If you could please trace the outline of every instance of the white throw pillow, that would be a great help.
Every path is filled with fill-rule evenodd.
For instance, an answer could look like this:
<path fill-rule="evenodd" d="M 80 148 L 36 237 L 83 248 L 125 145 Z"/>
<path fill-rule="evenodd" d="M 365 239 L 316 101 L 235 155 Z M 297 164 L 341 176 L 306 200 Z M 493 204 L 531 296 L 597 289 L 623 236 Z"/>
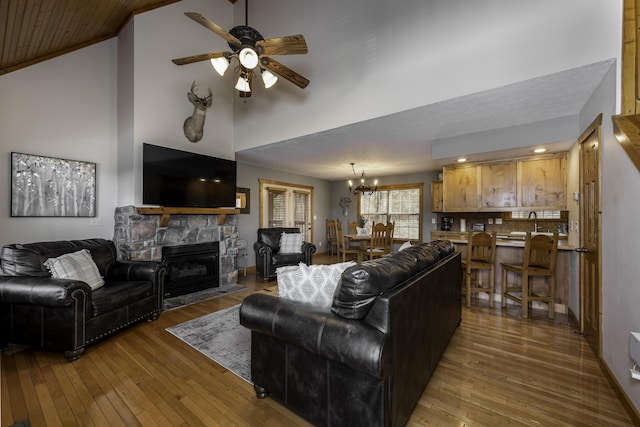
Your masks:
<path fill-rule="evenodd" d="M 104 281 L 100 275 L 99 271 L 88 250 L 84 249 L 79 251 L 62 255 L 56 258 L 49 258 L 43 263 L 49 270 L 53 278 L 72 279 L 82 281 L 88 284 L 93 291 L 104 285 Z"/>
<path fill-rule="evenodd" d="M 299 233 L 284 233 L 284 231 L 281 235 L 279 253 L 301 253 L 302 251 L 303 235 Z"/>
<path fill-rule="evenodd" d="M 399 247 L 398 251 L 401 251 L 412 246 L 410 241 L 406 241 Z"/>
<path fill-rule="evenodd" d="M 311 304 L 329 310 L 332 304 L 334 292 L 340 280 L 343 271 L 348 267 L 356 264 L 354 261 L 327 265 L 308 265 L 301 263 L 297 266 L 289 266 L 276 268 L 279 296 L 283 298 Z"/>

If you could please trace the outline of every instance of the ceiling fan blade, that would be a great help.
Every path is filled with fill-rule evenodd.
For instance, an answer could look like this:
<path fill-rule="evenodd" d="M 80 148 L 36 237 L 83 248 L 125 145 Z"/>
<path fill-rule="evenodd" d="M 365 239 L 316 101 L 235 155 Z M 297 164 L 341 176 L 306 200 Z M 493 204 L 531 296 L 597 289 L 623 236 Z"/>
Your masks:
<path fill-rule="evenodd" d="M 288 80 L 299 87 L 304 89 L 310 82 L 308 79 L 297 73 L 289 68 L 274 60 L 270 58 L 262 57 L 262 65 L 271 71 L 284 78 Z"/>
<path fill-rule="evenodd" d="M 234 36 L 212 21 L 202 15 L 198 13 L 192 12 L 185 12 L 186 16 L 192 19 L 208 29 L 212 31 L 233 45 L 239 46 L 243 43 Z"/>
<path fill-rule="evenodd" d="M 212 52 L 208 53 L 190 56 L 180 58 L 172 59 L 172 62 L 177 65 L 182 65 L 213 59 L 211 58 L 227 57 L 233 53 L 230 52 Z"/>
<path fill-rule="evenodd" d="M 262 40 L 256 42 L 256 46 L 262 49 L 262 54 L 267 55 L 278 55 L 301 54 L 306 54 L 308 51 L 306 42 L 302 34 L 280 37 L 279 37 Z"/>

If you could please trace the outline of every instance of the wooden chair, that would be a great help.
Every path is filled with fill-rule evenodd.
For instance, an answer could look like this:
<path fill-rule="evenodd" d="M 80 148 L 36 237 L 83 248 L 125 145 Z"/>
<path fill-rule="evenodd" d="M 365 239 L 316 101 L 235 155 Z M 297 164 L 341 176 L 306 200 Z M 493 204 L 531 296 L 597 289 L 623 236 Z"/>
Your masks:
<path fill-rule="evenodd" d="M 554 233 L 552 237 L 545 235 L 533 235 L 529 232 L 526 237 L 522 264 L 516 264 L 502 263 L 502 307 L 506 307 L 507 298 L 522 304 L 522 318 L 527 318 L 529 302 L 540 301 L 548 304 L 548 318 L 553 319 L 554 315 L 555 270 L 557 254 L 558 234 Z M 521 275 L 520 286 L 516 283 L 508 284 L 507 280 L 509 271 Z M 543 284 L 536 283 L 535 287 L 531 278 L 535 276 L 543 276 Z"/>
<path fill-rule="evenodd" d="M 374 223 L 372 226 L 372 230 L 369 245 L 366 251 L 370 259 L 383 256 L 389 253 L 388 249 L 387 232 L 387 225 L 383 223 Z"/>
<path fill-rule="evenodd" d="M 391 222 L 387 222 L 387 249 L 388 253 L 394 252 L 393 251 L 393 242 L 395 225 L 395 221 Z"/>
<path fill-rule="evenodd" d="M 352 221 L 347 224 L 348 228 L 348 234 L 353 234 L 353 235 L 357 234 L 357 228 L 359 227 L 360 223 L 360 222 L 356 220 L 357 221 Z M 349 240 L 348 245 L 350 248 L 354 248 L 361 249 L 361 243 L 357 241 L 353 241 Z"/>
<path fill-rule="evenodd" d="M 326 222 L 327 244 L 327 249 L 332 257 L 334 254 L 334 248 L 337 255 L 337 245 L 336 228 L 338 220 L 331 220 L 327 219 Z"/>
<path fill-rule="evenodd" d="M 467 255 L 462 261 L 466 288 L 466 301 L 467 307 L 470 307 L 471 297 L 471 293 L 484 292 L 488 293 L 489 299 L 489 304 L 492 308 L 494 304 L 494 295 L 495 273 L 494 269 L 496 252 L 496 232 L 490 234 L 485 232 L 475 233 L 469 231 L 468 236 Z M 481 280 L 483 270 L 487 270 L 489 274 L 488 283 L 483 284 Z"/>
<path fill-rule="evenodd" d="M 355 255 L 356 260 L 360 261 L 361 251 L 360 246 L 358 241 L 358 247 L 352 247 L 347 244 L 342 227 L 343 226 L 337 227 L 336 225 L 337 249 L 338 257 L 342 256 L 342 262 L 346 261 L 346 254 Z"/>

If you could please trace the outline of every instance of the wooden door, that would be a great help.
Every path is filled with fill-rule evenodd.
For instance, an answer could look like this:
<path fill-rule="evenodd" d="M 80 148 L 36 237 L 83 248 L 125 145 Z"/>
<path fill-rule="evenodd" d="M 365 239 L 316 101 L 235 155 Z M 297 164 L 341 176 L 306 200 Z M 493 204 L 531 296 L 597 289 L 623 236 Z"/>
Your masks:
<path fill-rule="evenodd" d="M 579 140 L 580 166 L 580 248 L 576 251 L 580 252 L 580 327 L 583 334 L 597 357 L 601 357 L 601 301 L 600 236 L 601 209 L 600 200 L 600 156 L 601 124 L 602 114 L 583 134 Z"/>

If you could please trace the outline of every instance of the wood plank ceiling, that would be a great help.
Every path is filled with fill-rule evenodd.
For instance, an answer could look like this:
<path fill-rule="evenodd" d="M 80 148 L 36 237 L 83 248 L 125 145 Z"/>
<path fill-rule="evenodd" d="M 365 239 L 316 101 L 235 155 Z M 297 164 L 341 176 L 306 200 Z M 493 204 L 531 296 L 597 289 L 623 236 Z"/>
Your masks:
<path fill-rule="evenodd" d="M 178 0 L 0 0 L 0 75 L 100 42 L 115 36 L 133 15 L 180 1 Z"/>

